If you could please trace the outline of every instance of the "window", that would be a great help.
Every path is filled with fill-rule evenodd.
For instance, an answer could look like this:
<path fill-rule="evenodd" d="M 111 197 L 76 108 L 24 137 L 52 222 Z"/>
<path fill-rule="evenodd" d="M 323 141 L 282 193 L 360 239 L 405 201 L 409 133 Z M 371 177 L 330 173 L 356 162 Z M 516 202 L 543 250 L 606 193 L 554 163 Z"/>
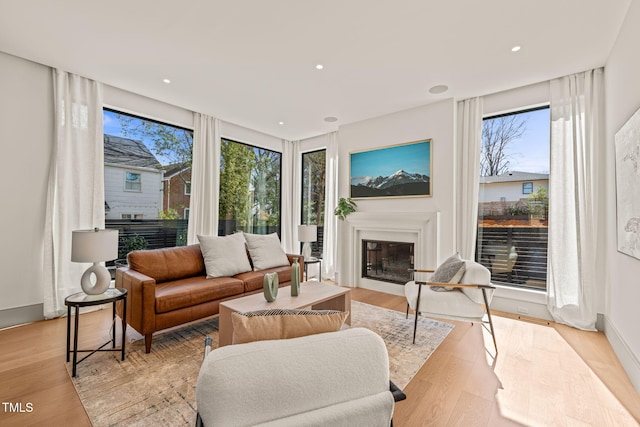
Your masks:
<path fill-rule="evenodd" d="M 317 242 L 312 243 L 312 256 L 321 257 L 323 246 L 324 217 L 325 197 L 326 151 L 325 149 L 302 154 L 302 202 L 301 223 L 306 224 L 317 225 Z"/>
<path fill-rule="evenodd" d="M 184 187 L 184 195 L 190 195 L 191 193 L 191 183 L 190 181 L 186 181 Z"/>
<path fill-rule="evenodd" d="M 186 244 L 187 221 L 183 218 L 182 209 L 190 203 L 181 182 L 190 182 L 190 174 L 193 136 L 191 130 L 109 109 L 103 109 L 104 128 L 105 206 L 110 206 L 105 216 L 105 228 L 118 229 L 120 237 L 118 258 L 125 258 L 129 251 L 137 249 L 152 249 Z M 171 186 L 165 178 L 177 183 Z"/>
<path fill-rule="evenodd" d="M 227 235 L 240 231 L 257 234 L 280 233 L 281 187 L 280 183 L 281 171 L 281 153 L 222 138 L 221 145 L 220 186 L 219 205 L 219 235 Z"/>
<path fill-rule="evenodd" d="M 544 107 L 484 118 L 482 133 L 481 168 L 478 217 L 478 233 L 476 253 L 477 261 L 486 266 L 492 273 L 492 281 L 503 285 L 542 290 L 546 290 L 548 226 L 548 204 L 550 129 L 549 107 Z"/>
<path fill-rule="evenodd" d="M 129 172 L 125 172 L 125 191 L 141 192 L 141 177 L 139 173 Z"/>
<path fill-rule="evenodd" d="M 184 208 L 184 218 L 182 219 L 188 220 L 189 218 L 189 213 L 190 209 L 188 208 Z"/>

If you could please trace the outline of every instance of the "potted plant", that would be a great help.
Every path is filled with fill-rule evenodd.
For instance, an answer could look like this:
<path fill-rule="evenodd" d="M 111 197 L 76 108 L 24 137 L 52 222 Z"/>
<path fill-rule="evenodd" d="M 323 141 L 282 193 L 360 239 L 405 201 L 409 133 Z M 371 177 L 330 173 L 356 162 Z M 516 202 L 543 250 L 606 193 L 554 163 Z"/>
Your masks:
<path fill-rule="evenodd" d="M 340 198 L 334 213 L 341 220 L 343 220 L 351 213 L 356 211 L 357 204 L 350 198 Z"/>

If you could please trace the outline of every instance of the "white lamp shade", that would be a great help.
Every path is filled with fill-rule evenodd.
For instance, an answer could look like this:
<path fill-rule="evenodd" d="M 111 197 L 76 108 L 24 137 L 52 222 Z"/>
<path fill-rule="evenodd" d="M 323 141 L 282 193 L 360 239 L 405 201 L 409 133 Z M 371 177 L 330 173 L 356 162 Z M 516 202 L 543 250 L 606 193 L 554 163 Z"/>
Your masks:
<path fill-rule="evenodd" d="M 71 261 L 76 262 L 99 262 L 112 260 L 118 258 L 118 230 L 104 229 L 96 229 L 87 230 L 78 230 L 72 231 L 72 248 Z"/>
<path fill-rule="evenodd" d="M 298 240 L 301 242 L 315 242 L 317 239 L 317 225 L 298 225 Z"/>

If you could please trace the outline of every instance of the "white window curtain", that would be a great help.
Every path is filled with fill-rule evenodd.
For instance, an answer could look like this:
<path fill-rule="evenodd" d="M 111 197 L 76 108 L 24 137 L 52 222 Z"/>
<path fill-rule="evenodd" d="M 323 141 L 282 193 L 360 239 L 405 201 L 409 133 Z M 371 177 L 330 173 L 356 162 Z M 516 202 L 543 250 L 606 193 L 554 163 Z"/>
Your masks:
<path fill-rule="evenodd" d="M 191 190 L 189 212 L 187 244 L 198 244 L 197 234 L 218 236 L 219 183 L 220 169 L 220 153 L 221 143 L 219 119 L 198 113 L 194 113 L 194 138 L 192 160 Z"/>
<path fill-rule="evenodd" d="M 601 160 L 601 150 L 605 143 L 603 107 L 604 101 L 603 68 L 593 70 L 553 80 L 550 86 L 551 128 L 551 151 L 549 197 L 549 248 L 547 282 L 547 307 L 556 321 L 584 330 L 594 330 L 597 315 L 595 308 L 597 265 L 596 253 L 598 230 L 598 204 L 601 198 L 598 190 L 601 177 L 598 165 Z"/>
<path fill-rule="evenodd" d="M 103 125 L 102 106 L 102 84 L 57 69 L 53 71 L 54 89 L 54 136 L 48 186 L 45 225 L 43 266 L 44 270 L 44 317 L 48 319 L 66 314 L 64 299 L 70 294 L 81 291 L 80 279 L 88 264 L 71 262 L 71 241 L 72 231 L 77 229 L 104 228 L 105 222 Z"/>
<path fill-rule="evenodd" d="M 457 109 L 457 118 L 456 165 L 455 182 L 456 194 L 456 244 L 457 250 L 463 259 L 474 259 L 476 246 L 480 164 L 480 158 L 482 138 L 482 125 L 483 103 L 482 98 L 474 98 L 458 102 Z"/>
<path fill-rule="evenodd" d="M 324 227 L 323 244 L 322 276 L 330 280 L 335 280 L 337 257 L 337 239 L 338 227 L 337 218 L 334 212 L 337 206 L 338 198 L 338 132 L 332 132 L 326 135 L 326 166 Z"/>
<path fill-rule="evenodd" d="M 281 241 L 285 252 L 295 254 L 300 253 L 300 245 L 297 239 L 297 225 L 300 224 L 301 204 L 301 164 L 300 141 L 292 141 L 282 140 L 282 166 L 281 189 L 282 206 L 281 211 Z"/>

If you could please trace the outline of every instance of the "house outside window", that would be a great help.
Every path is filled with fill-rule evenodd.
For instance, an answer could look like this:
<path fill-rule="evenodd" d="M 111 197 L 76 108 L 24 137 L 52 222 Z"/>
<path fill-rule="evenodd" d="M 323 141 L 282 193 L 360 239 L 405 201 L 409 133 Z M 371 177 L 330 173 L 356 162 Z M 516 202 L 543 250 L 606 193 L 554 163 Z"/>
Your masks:
<path fill-rule="evenodd" d="M 140 192 L 142 188 L 141 185 L 141 175 L 138 173 L 130 172 L 126 171 L 125 174 L 125 191 Z"/>
<path fill-rule="evenodd" d="M 280 237 L 281 187 L 280 181 L 282 153 L 222 138 L 221 145 L 220 186 L 219 205 L 219 235 L 224 236 L 240 231 L 256 234 L 270 234 L 276 232 Z"/>
<path fill-rule="evenodd" d="M 110 206 L 105 216 L 105 228 L 118 230 L 120 237 L 117 258 L 124 259 L 129 251 L 137 249 L 153 249 L 186 244 L 187 222 L 183 217 L 183 208 L 189 205 L 188 196 L 184 196 L 184 182 L 190 182 L 190 174 L 193 134 L 191 130 L 106 108 L 103 110 L 104 134 L 105 206 Z M 166 175 L 169 170 L 174 172 L 175 184 L 178 197 L 169 197 Z"/>
<path fill-rule="evenodd" d="M 492 282 L 502 285 L 539 290 L 546 290 L 548 242 L 548 207 L 550 128 L 549 107 L 543 107 L 485 118 L 483 122 L 481 162 L 476 260 L 492 271 Z"/>
<path fill-rule="evenodd" d="M 301 224 L 317 225 L 317 241 L 312 243 L 312 256 L 321 257 L 323 248 L 324 223 L 326 167 L 326 149 L 302 153 L 302 201 Z"/>

